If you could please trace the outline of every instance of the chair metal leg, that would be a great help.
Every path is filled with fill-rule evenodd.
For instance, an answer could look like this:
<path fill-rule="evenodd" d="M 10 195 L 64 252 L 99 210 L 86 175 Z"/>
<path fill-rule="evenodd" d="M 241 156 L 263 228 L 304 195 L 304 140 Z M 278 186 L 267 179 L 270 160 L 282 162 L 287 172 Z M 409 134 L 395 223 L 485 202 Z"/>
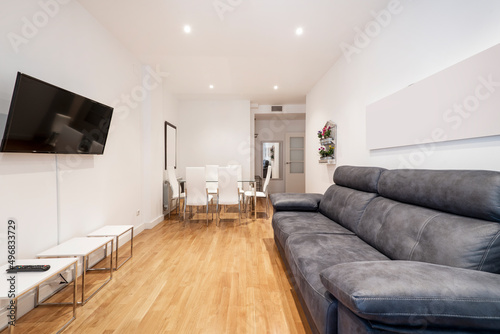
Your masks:
<path fill-rule="evenodd" d="M 206 221 L 208 227 L 208 214 L 209 206 L 207 201 L 206 210 Z"/>
<path fill-rule="evenodd" d="M 183 218 L 184 221 L 186 221 L 186 203 L 184 203 Z"/>
<path fill-rule="evenodd" d="M 239 220 L 239 224 L 241 224 L 241 206 L 239 201 L 238 204 L 238 209 L 239 213 L 238 216 Z"/>
<path fill-rule="evenodd" d="M 268 205 L 269 207 L 268 201 L 268 197 L 266 194 L 266 218 L 270 217 L 269 216 L 268 213 Z"/>
<path fill-rule="evenodd" d="M 248 204 L 249 198 L 250 197 L 246 198 L 244 203 L 245 205 L 245 211 L 247 214 L 248 217 Z"/>

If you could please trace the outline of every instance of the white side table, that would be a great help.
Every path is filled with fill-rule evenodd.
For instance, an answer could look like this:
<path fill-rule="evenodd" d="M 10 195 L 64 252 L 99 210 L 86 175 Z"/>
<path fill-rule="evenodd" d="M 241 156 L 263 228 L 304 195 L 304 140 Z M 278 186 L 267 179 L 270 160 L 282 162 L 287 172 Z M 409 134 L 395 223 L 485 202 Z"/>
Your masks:
<path fill-rule="evenodd" d="M 113 243 L 114 239 L 111 237 L 98 237 L 94 238 L 78 237 L 69 240 L 59 245 L 49 249 L 41 253 L 37 254 L 37 258 L 47 258 L 74 257 L 82 259 L 82 286 L 81 301 L 79 304 L 83 305 L 105 286 L 112 278 L 112 274 L 113 270 L 112 266 L 113 248 Z M 88 269 L 88 256 L 94 252 L 104 247 L 107 247 L 108 243 L 111 243 L 111 251 L 109 267 L 110 276 L 100 287 L 87 298 L 85 300 L 85 280 L 86 272 Z M 75 280 L 76 282 L 76 275 Z"/>
<path fill-rule="evenodd" d="M 54 305 L 73 305 L 73 314 L 71 319 L 59 329 L 58 333 L 62 332 L 76 317 L 77 293 L 77 286 L 76 282 L 77 272 L 77 259 L 73 258 L 62 258 L 58 259 L 39 259 L 17 260 L 15 265 L 50 265 L 50 270 L 39 272 L 21 272 L 14 274 L 5 272 L 10 266 L 7 264 L 0 267 L 0 300 L 11 300 L 10 303 L 13 307 L 12 319 L 8 316 L 14 323 L 17 318 L 17 305 L 18 299 L 30 291 L 36 288 L 37 292 L 35 295 L 35 306 Z M 39 298 L 38 289 L 40 285 L 58 275 L 70 267 L 73 267 L 74 280 L 73 281 L 73 303 L 46 303 L 40 302 Z M 8 324 L 9 333 L 13 334 L 16 326 L 10 324 L 10 320 Z M 16 289 L 13 297 L 11 291 L 11 283 L 15 282 Z"/>
<path fill-rule="evenodd" d="M 88 237 L 115 237 L 116 252 L 116 256 L 115 265 L 114 269 L 117 270 L 131 258 L 133 254 L 133 225 L 107 225 L 89 234 L 88 233 Z M 118 266 L 119 252 L 119 238 L 126 233 L 130 231 L 130 256 L 126 259 Z"/>

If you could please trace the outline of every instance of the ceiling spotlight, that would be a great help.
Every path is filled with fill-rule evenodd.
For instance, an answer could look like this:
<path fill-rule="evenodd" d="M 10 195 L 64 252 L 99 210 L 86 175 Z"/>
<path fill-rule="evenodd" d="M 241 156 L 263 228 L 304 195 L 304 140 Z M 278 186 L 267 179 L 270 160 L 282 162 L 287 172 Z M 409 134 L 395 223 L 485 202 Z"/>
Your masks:
<path fill-rule="evenodd" d="M 301 35 L 303 34 L 303 29 L 302 27 L 298 27 L 296 30 L 296 35 L 300 36 Z"/>
<path fill-rule="evenodd" d="M 275 89 L 273 90 L 277 90 L 278 88 L 278 86 L 276 84 L 273 88 Z"/>
<path fill-rule="evenodd" d="M 184 32 L 189 34 L 191 31 L 191 27 L 189 25 L 185 25 L 183 29 L 184 31 Z"/>
<path fill-rule="evenodd" d="M 210 90 L 211 89 L 214 89 L 214 85 L 209 85 Z"/>

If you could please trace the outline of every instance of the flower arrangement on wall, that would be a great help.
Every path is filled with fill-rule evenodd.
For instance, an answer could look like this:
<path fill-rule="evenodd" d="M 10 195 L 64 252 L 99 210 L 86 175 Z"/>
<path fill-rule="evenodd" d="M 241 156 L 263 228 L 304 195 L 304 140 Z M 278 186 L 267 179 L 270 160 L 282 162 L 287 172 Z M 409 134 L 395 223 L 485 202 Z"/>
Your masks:
<path fill-rule="evenodd" d="M 317 134 L 319 139 L 324 139 L 330 137 L 331 133 L 331 131 L 332 127 L 330 125 L 326 124 L 323 128 L 322 130 L 318 131 L 318 133 Z"/>
<path fill-rule="evenodd" d="M 322 146 L 319 148 L 319 152 L 320 156 L 324 158 L 333 156 L 334 150 L 334 145 L 329 145 L 328 148 Z"/>
<path fill-rule="evenodd" d="M 320 157 L 320 162 L 327 163 L 331 163 L 335 164 L 335 160 L 336 136 L 336 131 L 337 127 L 335 123 L 331 121 L 328 121 L 321 130 L 317 131 L 317 135 L 320 141 L 320 146 L 318 150 Z"/>

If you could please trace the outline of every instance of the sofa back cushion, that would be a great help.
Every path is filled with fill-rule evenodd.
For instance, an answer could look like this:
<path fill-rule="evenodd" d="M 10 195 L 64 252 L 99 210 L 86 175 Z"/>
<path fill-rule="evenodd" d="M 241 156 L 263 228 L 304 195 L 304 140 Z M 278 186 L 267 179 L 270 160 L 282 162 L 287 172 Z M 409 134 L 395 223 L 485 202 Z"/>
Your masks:
<path fill-rule="evenodd" d="M 358 236 L 393 260 L 412 260 L 496 273 L 500 273 L 500 226 L 498 222 L 500 217 L 500 173 L 484 171 L 439 171 L 417 170 L 392 170 L 383 172 L 377 185 L 381 196 L 370 202 L 365 211 L 356 231 Z"/>
<path fill-rule="evenodd" d="M 375 167 L 368 167 L 346 166 L 341 166 L 336 169 L 334 175 L 334 183 L 338 185 L 366 192 L 377 193 L 379 179 L 381 175 L 386 169 Z"/>
<path fill-rule="evenodd" d="M 335 185 L 331 185 L 325 193 L 319 205 L 319 212 L 330 219 L 355 233 L 360 220 L 369 202 L 378 196 L 374 193 L 369 193 Z"/>
<path fill-rule="evenodd" d="M 454 267 L 500 273 L 500 224 L 492 222 L 449 214 L 435 210 L 402 203 L 381 197 L 377 197 L 370 202 L 358 226 L 357 233 L 360 238 L 393 260 L 410 260 L 445 265 Z"/>
<path fill-rule="evenodd" d="M 378 184 L 378 192 L 381 196 L 402 202 L 435 209 L 441 211 L 469 217 L 492 221 L 500 222 L 500 172 L 472 170 L 386 170 L 381 175 Z"/>
<path fill-rule="evenodd" d="M 370 201 L 377 197 L 377 185 L 380 175 L 385 169 L 374 167 L 365 167 L 341 166 L 336 169 L 334 176 L 334 180 L 336 184 L 332 185 L 325 193 L 319 205 L 319 212 L 336 222 L 350 230 L 356 232 L 357 226 L 365 209 Z"/>

